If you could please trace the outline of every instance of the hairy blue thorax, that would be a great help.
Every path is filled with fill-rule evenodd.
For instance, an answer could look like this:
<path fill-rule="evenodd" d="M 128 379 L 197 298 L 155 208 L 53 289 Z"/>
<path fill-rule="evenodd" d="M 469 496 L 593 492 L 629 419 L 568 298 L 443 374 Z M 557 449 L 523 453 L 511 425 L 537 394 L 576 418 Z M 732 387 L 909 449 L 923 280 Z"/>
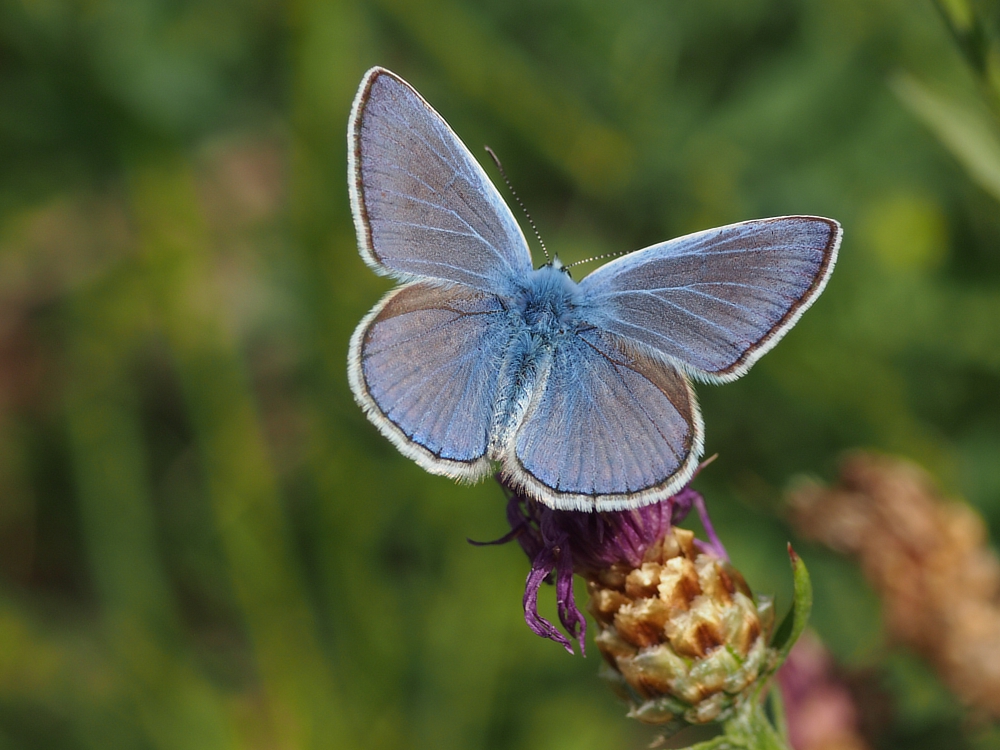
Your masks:
<path fill-rule="evenodd" d="M 579 323 L 580 305 L 582 296 L 578 286 L 572 279 L 557 258 L 553 262 L 534 270 L 515 296 L 512 312 L 523 320 L 532 333 L 544 335 L 563 333 L 574 328 Z"/>

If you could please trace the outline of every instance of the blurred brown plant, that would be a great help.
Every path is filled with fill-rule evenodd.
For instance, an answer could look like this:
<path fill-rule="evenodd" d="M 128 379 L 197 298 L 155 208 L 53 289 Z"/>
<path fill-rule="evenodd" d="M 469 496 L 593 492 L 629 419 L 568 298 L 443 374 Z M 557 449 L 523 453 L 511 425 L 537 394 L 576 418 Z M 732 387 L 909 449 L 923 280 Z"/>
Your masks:
<path fill-rule="evenodd" d="M 813 482 L 799 487 L 790 494 L 793 525 L 802 536 L 858 558 L 864 574 L 881 597 L 885 627 L 891 640 L 912 649 L 932 664 L 946 684 L 968 705 L 1000 718 L 1000 563 L 988 544 L 982 517 L 964 502 L 946 499 L 920 467 L 901 459 L 861 452 L 849 455 L 842 464 L 839 484 L 829 488 Z"/>

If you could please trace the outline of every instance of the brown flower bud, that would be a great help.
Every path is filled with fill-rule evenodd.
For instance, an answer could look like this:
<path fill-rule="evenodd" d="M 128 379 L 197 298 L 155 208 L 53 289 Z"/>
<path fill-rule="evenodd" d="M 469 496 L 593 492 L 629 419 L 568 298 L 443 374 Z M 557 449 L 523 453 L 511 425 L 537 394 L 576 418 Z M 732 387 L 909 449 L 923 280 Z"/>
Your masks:
<path fill-rule="evenodd" d="M 623 562 L 587 576 L 590 599 L 588 607 L 600 629 L 595 641 L 610 668 L 603 673 L 632 707 L 629 715 L 645 722 L 676 727 L 725 720 L 766 666 L 768 637 L 773 623 L 772 600 L 760 596 L 756 602 L 741 575 L 725 561 L 696 547 L 692 531 L 674 527 L 656 544 L 646 549 L 642 563 L 634 568 Z"/>

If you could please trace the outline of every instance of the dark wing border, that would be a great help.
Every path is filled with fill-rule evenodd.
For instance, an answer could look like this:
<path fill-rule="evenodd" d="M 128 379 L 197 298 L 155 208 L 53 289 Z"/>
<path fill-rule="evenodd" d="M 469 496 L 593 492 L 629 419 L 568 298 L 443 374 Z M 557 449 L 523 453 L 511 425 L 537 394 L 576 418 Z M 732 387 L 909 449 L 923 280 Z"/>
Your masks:
<path fill-rule="evenodd" d="M 730 382 L 742 376 L 765 354 L 772 349 L 795 324 L 825 289 L 837 260 L 843 233 L 842 226 L 835 220 L 824 217 L 805 215 L 793 215 L 773 218 L 778 219 L 808 219 L 825 222 L 831 229 L 830 237 L 823 251 L 823 260 L 813 282 L 795 305 L 754 345 L 749 348 L 734 364 L 722 371 L 706 374 L 717 382 Z"/>

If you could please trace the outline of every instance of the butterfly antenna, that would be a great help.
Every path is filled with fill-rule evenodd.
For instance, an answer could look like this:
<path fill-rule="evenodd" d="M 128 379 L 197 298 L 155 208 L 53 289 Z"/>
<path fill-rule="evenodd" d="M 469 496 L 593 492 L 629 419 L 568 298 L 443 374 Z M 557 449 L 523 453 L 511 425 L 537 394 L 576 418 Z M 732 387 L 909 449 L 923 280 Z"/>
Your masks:
<path fill-rule="evenodd" d="M 626 254 L 627 251 L 618 251 L 620 252 L 607 253 L 576 261 L 564 266 L 567 269 L 577 265 L 607 258 L 619 257 L 620 256 Z"/>
<path fill-rule="evenodd" d="M 543 251 L 547 262 L 552 262 L 544 242 L 530 214 L 511 183 L 498 157 L 491 147 L 487 145 L 484 147 L 493 160 L 512 195 L 525 215 Z"/>

